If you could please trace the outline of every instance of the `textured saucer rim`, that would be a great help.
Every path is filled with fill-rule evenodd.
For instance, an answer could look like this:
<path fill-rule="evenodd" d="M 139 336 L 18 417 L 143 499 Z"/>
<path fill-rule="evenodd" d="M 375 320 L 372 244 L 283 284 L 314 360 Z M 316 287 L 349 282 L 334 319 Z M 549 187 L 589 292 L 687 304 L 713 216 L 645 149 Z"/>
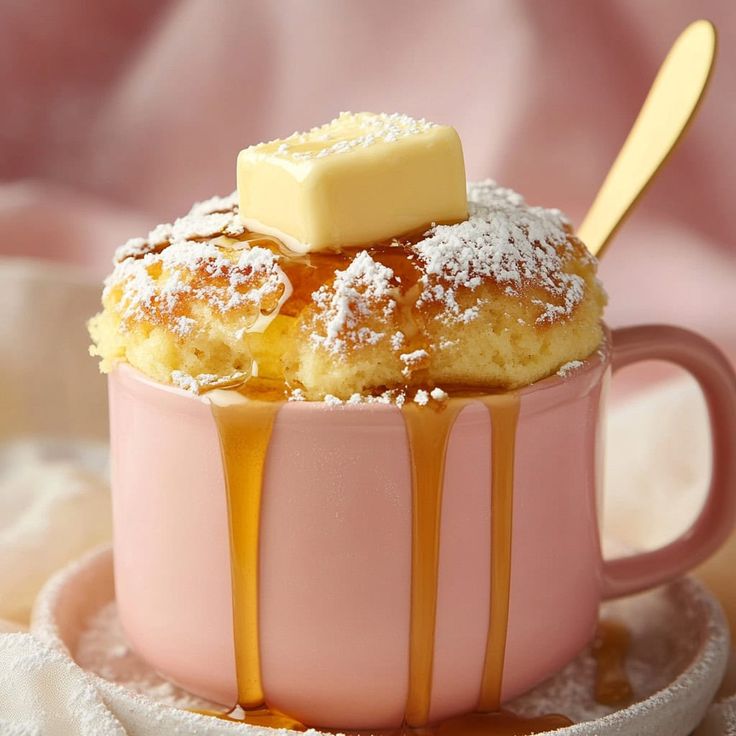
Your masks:
<path fill-rule="evenodd" d="M 663 688 L 647 697 L 629 706 L 597 719 L 576 724 L 537 736 L 612 736 L 627 733 L 628 727 L 636 728 L 630 736 L 660 736 L 662 725 L 653 721 L 664 710 L 683 711 L 682 695 L 687 692 L 692 700 L 695 687 L 704 692 L 698 714 L 693 719 L 692 710 L 684 709 L 691 721 L 681 726 L 677 733 L 692 734 L 706 716 L 724 676 L 728 662 L 731 642 L 730 629 L 723 607 L 707 587 L 692 577 L 683 577 L 661 587 L 665 591 L 679 587 L 698 608 L 699 631 L 702 635 L 700 646 L 689 663 L 680 674 Z M 732 716 L 736 719 L 736 697 Z M 669 731 L 670 736 L 675 736 L 675 731 Z"/>
<path fill-rule="evenodd" d="M 619 736 L 627 733 L 644 735 L 661 733 L 661 723 L 653 722 L 667 710 L 679 710 L 678 703 L 684 691 L 693 699 L 693 688 L 697 687 L 702 696 L 699 700 L 702 710 L 691 727 L 685 726 L 681 733 L 689 733 L 704 717 L 720 684 L 727 664 L 730 639 L 728 625 L 721 606 L 705 586 L 691 578 L 681 578 L 664 588 L 677 588 L 697 605 L 699 630 L 704 635 L 701 644 L 691 661 L 673 681 L 657 692 L 627 707 L 597 719 L 578 723 L 555 731 L 540 732 L 539 736 Z M 32 617 L 31 632 L 48 645 L 71 656 L 69 648 L 61 636 L 54 617 L 55 608 L 64 590 L 82 578 L 97 575 L 112 576 L 112 546 L 105 545 L 90 552 L 61 570 L 47 582 L 37 598 Z M 90 672 L 86 671 L 117 718 L 137 720 L 135 711 L 142 707 L 156 714 L 159 725 L 163 727 L 171 717 L 171 727 L 178 729 L 186 722 L 204 736 L 226 733 L 245 733 L 243 724 L 215 721 L 211 717 L 185 711 L 170 705 L 158 702 Z M 247 726 L 250 736 L 273 736 L 275 729 Z M 736 719 L 736 697 L 718 704 Z M 281 729 L 284 734 L 298 733 Z"/>

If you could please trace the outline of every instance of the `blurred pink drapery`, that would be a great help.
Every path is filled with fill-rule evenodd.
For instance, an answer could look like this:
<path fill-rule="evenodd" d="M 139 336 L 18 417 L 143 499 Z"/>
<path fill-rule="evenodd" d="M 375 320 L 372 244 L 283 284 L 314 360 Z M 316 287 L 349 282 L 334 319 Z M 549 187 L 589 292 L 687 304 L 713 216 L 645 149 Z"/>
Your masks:
<path fill-rule="evenodd" d="M 711 17 L 721 31 L 720 60 L 708 99 L 688 137 L 608 252 L 600 272 L 610 294 L 609 322 L 669 321 L 700 329 L 736 355 L 736 311 L 732 294 L 736 281 L 735 120 L 736 12 L 732 0 L 650 0 L 554 1 L 482 0 L 345 2 L 341 0 L 220 0 L 170 0 L 159 3 L 68 0 L 3 1 L 0 12 L 0 254 L 60 259 L 84 265 L 95 277 L 106 273 L 113 246 L 185 211 L 193 200 L 233 190 L 235 153 L 246 145 L 326 121 L 341 110 L 400 111 L 456 125 L 463 139 L 470 178 L 492 177 L 523 192 L 530 202 L 562 207 L 577 222 L 585 211 L 630 126 L 662 58 L 679 32 L 695 17 Z"/>

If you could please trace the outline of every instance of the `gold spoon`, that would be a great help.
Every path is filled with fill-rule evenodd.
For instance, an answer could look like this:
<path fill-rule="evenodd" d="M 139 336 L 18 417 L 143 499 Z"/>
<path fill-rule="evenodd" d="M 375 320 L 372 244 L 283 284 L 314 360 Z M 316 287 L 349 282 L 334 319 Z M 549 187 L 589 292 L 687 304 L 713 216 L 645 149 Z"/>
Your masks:
<path fill-rule="evenodd" d="M 676 40 L 660 68 L 648 95 L 626 140 L 578 231 L 579 237 L 593 254 L 600 257 L 609 241 L 637 202 L 678 143 L 696 112 L 709 82 L 717 48 L 716 28 L 708 20 L 698 20 L 689 25 Z"/>

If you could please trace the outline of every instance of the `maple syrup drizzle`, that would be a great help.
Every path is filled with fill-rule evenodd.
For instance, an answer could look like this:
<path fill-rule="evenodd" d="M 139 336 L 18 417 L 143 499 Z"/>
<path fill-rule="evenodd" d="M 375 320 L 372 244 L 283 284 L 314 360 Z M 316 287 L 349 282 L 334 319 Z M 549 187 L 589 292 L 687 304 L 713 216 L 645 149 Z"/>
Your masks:
<path fill-rule="evenodd" d="M 268 708 L 262 686 L 261 675 L 258 611 L 259 601 L 259 571 L 260 513 L 264 470 L 274 420 L 282 404 L 269 395 L 269 386 L 261 386 L 258 398 L 252 395 L 254 387 L 230 390 L 247 394 L 244 401 L 221 401 L 222 394 L 215 392 L 208 394 L 219 437 L 226 480 L 230 537 L 234 634 L 237 684 L 237 706 L 227 714 L 214 714 L 221 718 L 277 728 L 306 729 L 298 721 Z"/>
<path fill-rule="evenodd" d="M 592 648 L 592 654 L 596 662 L 595 697 L 596 701 L 605 705 L 620 707 L 632 701 L 633 691 L 625 669 L 625 662 L 630 645 L 630 634 L 628 630 L 623 624 L 609 620 L 603 620 L 599 624 L 596 636 Z"/>
<path fill-rule="evenodd" d="M 481 398 L 490 415 L 492 430 L 491 469 L 491 574 L 490 615 L 484 666 L 478 710 L 482 712 L 500 711 L 508 625 L 511 576 L 511 552 L 513 516 L 515 443 L 520 403 L 519 395 L 512 393 Z"/>
<path fill-rule="evenodd" d="M 431 702 L 439 565 L 441 512 L 446 451 L 452 426 L 464 402 L 452 401 L 439 411 L 423 408 L 413 403 L 406 403 L 402 409 L 409 443 L 412 477 L 412 542 L 409 689 L 405 712 L 405 723 L 410 727 L 424 727 L 428 724 Z"/>
<path fill-rule="evenodd" d="M 574 724 L 571 720 L 560 714 L 547 714 L 535 717 L 523 717 L 502 709 L 502 689 L 508 629 L 510 596 L 513 528 L 514 476 L 516 434 L 521 401 L 517 394 L 510 393 L 481 398 L 489 412 L 492 426 L 491 471 L 491 592 L 489 628 L 478 712 L 461 716 L 441 725 L 438 736 L 519 736 L 553 730 Z"/>
<path fill-rule="evenodd" d="M 507 633 L 510 585 L 515 433 L 519 410 L 518 394 L 489 394 L 480 387 L 457 387 L 448 401 L 436 408 L 421 407 L 409 401 L 401 408 L 409 443 L 412 474 L 412 552 L 409 686 L 404 725 L 382 735 L 483 736 L 520 736 L 572 724 L 559 714 L 528 719 L 500 709 Z M 446 452 L 451 430 L 461 409 L 475 401 L 485 404 L 492 422 L 491 547 L 491 585 L 489 625 L 482 682 L 477 711 L 430 726 L 440 544 L 441 513 Z M 290 717 L 268 707 L 261 680 L 258 611 L 260 506 L 265 465 L 274 420 L 286 397 L 284 382 L 252 378 L 243 384 L 218 387 L 240 394 L 245 400 L 228 400 L 222 391 L 208 394 L 220 441 L 227 488 L 232 569 L 234 631 L 238 704 L 228 713 L 197 711 L 226 720 L 302 731 L 307 727 Z M 352 260 L 349 251 L 320 254 L 289 254 L 280 264 L 293 286 L 293 292 L 280 309 L 279 315 L 294 317 L 308 304 L 312 293 Z M 380 243 L 368 249 L 373 257 L 394 271 L 400 288 L 404 331 L 411 346 L 419 346 L 422 338 L 413 310 L 419 273 L 413 263 L 409 243 Z M 249 233 L 239 238 L 287 255 L 277 240 Z"/>
<path fill-rule="evenodd" d="M 402 409 L 409 445 L 412 470 L 412 558 L 409 689 L 404 726 L 390 734 L 430 733 L 436 736 L 519 736 L 572 724 L 558 714 L 528 719 L 500 709 L 510 590 L 514 453 L 519 401 L 517 394 L 454 397 L 435 410 L 407 402 Z M 475 400 L 487 406 L 492 421 L 491 550 L 491 609 L 487 648 L 478 712 L 452 718 L 434 726 L 428 726 L 431 703 L 440 544 L 441 509 L 446 452 L 452 427 L 461 410 Z M 230 712 L 197 711 L 223 719 L 255 725 L 305 730 L 305 726 L 289 716 L 268 707 L 261 682 L 258 614 L 258 590 L 260 511 L 264 471 L 273 423 L 283 403 L 283 385 L 253 378 L 242 386 L 208 394 L 220 440 L 227 487 L 232 565 L 234 630 L 238 703 Z M 228 393 L 238 393 L 246 400 L 226 399 Z"/>
<path fill-rule="evenodd" d="M 408 431 L 412 461 L 414 530 L 420 525 L 415 518 L 420 515 L 424 523 L 424 540 L 413 539 L 413 560 L 421 560 L 419 570 L 413 561 L 412 574 L 412 616 L 411 661 L 420 663 L 422 667 L 410 668 L 410 692 L 405 718 L 407 729 L 439 736 L 519 736 L 557 729 L 573 723 L 558 713 L 528 718 L 501 709 L 501 703 L 510 595 L 515 441 L 520 405 L 519 395 L 512 393 L 452 398 L 447 409 L 436 412 L 404 405 L 404 416 Z M 432 727 L 428 725 L 431 702 L 431 687 L 437 596 L 437 575 L 440 541 L 440 517 L 445 456 L 449 435 L 459 412 L 474 400 L 486 405 L 492 425 L 491 452 L 491 575 L 490 612 L 484 668 L 477 711 L 447 719 Z M 423 590 L 422 610 L 415 611 L 414 589 L 420 584 Z M 429 513 L 421 508 L 430 498 Z M 415 627 L 422 635 L 414 636 Z"/>
<path fill-rule="evenodd" d="M 306 731 L 307 729 L 303 724 L 287 715 L 265 706 L 246 710 L 238 705 L 226 712 L 215 711 L 204 709 L 191 709 L 192 712 L 230 722 L 236 722 L 254 726 L 261 726 L 279 729 L 288 729 L 298 731 Z"/>

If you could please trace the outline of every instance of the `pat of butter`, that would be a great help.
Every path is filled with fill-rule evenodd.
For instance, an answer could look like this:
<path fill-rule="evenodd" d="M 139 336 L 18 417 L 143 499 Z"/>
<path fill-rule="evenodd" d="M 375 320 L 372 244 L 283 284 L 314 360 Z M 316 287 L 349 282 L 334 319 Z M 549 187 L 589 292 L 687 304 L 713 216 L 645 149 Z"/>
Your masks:
<path fill-rule="evenodd" d="M 249 229 L 281 236 L 289 247 L 300 252 L 327 250 L 379 241 L 412 232 L 435 223 L 452 223 L 468 218 L 464 163 L 460 139 L 454 128 L 395 114 L 343 113 L 332 122 L 304 133 L 295 133 L 287 138 L 252 146 L 240 152 L 237 167 L 240 217 Z"/>

